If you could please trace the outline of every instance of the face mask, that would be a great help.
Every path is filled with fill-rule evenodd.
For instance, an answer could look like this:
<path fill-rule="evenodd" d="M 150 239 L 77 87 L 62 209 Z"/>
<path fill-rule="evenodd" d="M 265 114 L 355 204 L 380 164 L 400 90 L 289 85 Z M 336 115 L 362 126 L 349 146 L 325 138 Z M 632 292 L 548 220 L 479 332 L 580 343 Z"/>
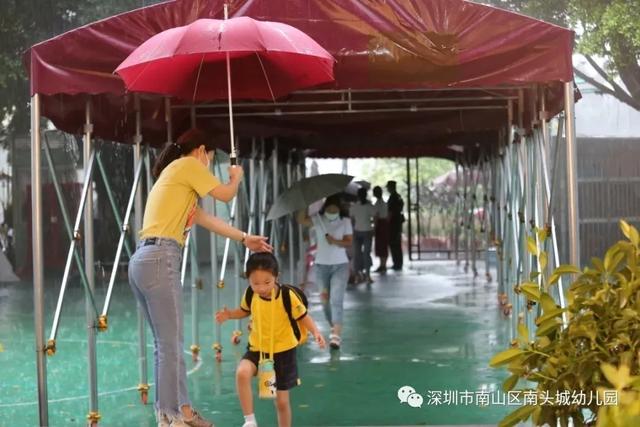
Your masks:
<path fill-rule="evenodd" d="M 334 221 L 338 219 L 339 218 L 339 214 L 337 213 L 331 213 L 325 212 L 325 217 L 330 221 Z"/>

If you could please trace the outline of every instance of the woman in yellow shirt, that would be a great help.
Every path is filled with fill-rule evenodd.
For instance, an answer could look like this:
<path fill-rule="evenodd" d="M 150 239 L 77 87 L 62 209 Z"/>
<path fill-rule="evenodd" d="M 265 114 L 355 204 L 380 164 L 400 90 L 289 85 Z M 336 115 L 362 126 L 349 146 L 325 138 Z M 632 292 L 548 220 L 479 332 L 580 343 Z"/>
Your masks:
<path fill-rule="evenodd" d="M 167 144 L 154 165 L 153 174 L 158 179 L 149 194 L 145 210 L 139 245 L 129 264 L 129 277 L 130 285 L 145 314 L 154 336 L 155 355 L 155 406 L 159 427 L 213 427 L 212 423 L 201 417 L 192 407 L 186 387 L 186 370 L 183 352 L 183 315 L 180 273 L 182 250 L 187 235 L 194 223 L 223 236 L 241 242 L 252 251 L 272 251 L 265 237 L 249 235 L 229 225 L 224 221 L 208 214 L 198 207 L 198 199 L 208 195 L 225 202 L 230 201 L 237 193 L 243 174 L 242 167 L 232 165 L 229 170 L 230 182 L 224 185 L 210 172 L 209 167 L 216 147 L 204 133 L 196 129 L 191 129 L 179 137 L 177 142 Z"/>

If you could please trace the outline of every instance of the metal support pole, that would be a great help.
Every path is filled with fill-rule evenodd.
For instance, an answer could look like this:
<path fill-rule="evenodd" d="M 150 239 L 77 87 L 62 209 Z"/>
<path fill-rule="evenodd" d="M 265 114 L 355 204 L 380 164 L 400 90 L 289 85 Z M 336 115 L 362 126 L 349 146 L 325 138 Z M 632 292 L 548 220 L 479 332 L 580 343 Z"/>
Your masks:
<path fill-rule="evenodd" d="M 34 315 L 37 385 L 39 420 L 41 427 L 49 426 L 48 415 L 48 396 L 45 352 L 44 317 L 44 267 L 43 244 L 43 225 L 41 179 L 41 131 L 40 126 L 41 106 L 39 93 L 31 97 L 31 164 L 32 240 L 34 303 Z"/>
<path fill-rule="evenodd" d="M 565 82 L 564 87 L 565 111 L 566 129 L 565 134 L 567 162 L 568 218 L 569 244 L 569 249 L 570 263 L 579 267 L 580 265 L 580 242 L 579 219 L 577 165 L 577 145 L 575 127 L 575 110 L 574 89 L 573 82 Z"/>
<path fill-rule="evenodd" d="M 256 223 L 256 195 L 257 179 L 255 167 L 255 159 L 257 152 L 255 137 L 252 141 L 251 155 L 249 159 L 249 209 L 247 232 L 248 234 L 252 234 Z M 244 259 L 245 265 L 248 260 L 250 253 L 249 248 L 245 248 Z"/>
<path fill-rule="evenodd" d="M 60 291 L 54 316 L 52 329 L 47 344 L 47 354 L 51 355 L 55 354 L 55 341 L 57 334 L 62 306 L 67 287 L 73 257 L 76 256 L 76 261 L 81 263 L 79 254 L 77 254 L 77 245 L 81 238 L 80 227 L 91 183 L 95 154 L 92 154 L 87 166 L 85 166 L 85 177 L 81 194 L 81 198 L 74 225 L 73 237 L 70 243 L 70 247 L 68 252 Z M 89 286 L 89 282 L 85 270 L 85 266 L 78 265 L 81 276 L 81 280 L 85 290 L 91 301 L 91 305 L 95 317 L 98 318 L 98 312 L 93 297 L 93 293 Z"/>
<path fill-rule="evenodd" d="M 295 268 L 294 245 L 293 224 L 295 213 L 289 217 L 287 217 L 288 231 L 288 246 L 287 250 L 289 257 L 289 283 L 293 285 L 295 284 Z M 290 152 L 286 166 L 287 189 L 291 187 L 293 183 L 292 170 L 292 156 Z"/>
<path fill-rule="evenodd" d="M 209 233 L 210 237 L 211 267 L 211 284 L 216 287 L 212 289 L 212 299 L 213 315 L 220 310 L 220 296 L 221 290 L 224 285 L 223 281 L 218 279 L 219 270 L 218 269 L 218 252 L 217 233 Z M 212 348 L 215 353 L 216 362 L 222 362 L 222 356 L 221 331 L 221 325 L 214 321 L 214 341 Z M 217 202 L 215 198 L 212 197 L 207 199 L 210 203 L 212 215 L 216 216 L 217 212 Z M 211 166 L 212 173 L 215 173 L 216 164 L 218 163 L 218 156 L 216 155 Z"/>
<path fill-rule="evenodd" d="M 74 230 L 79 233 L 79 226 L 81 219 L 81 213 L 85 202 L 81 203 L 76 221 L 76 227 L 72 228 L 63 194 L 63 192 L 56 174 L 56 171 L 51 154 L 47 136 L 45 132 L 44 145 L 45 153 L 52 180 L 56 193 L 65 226 L 70 242 L 71 247 L 68 253 L 65 272 L 57 305 L 54 315 L 54 320 L 50 339 L 47 343 L 47 348 L 51 353 L 55 352 L 55 341 L 68 278 L 71 266 L 71 256 L 75 260 L 83 286 L 87 289 L 88 285 L 83 263 L 76 242 Z M 83 195 L 87 192 L 83 191 Z"/>
<path fill-rule="evenodd" d="M 406 159 L 406 169 L 407 191 L 407 230 L 408 236 L 407 240 L 408 244 L 408 257 L 410 261 L 413 261 L 413 228 L 411 210 L 412 212 L 411 195 L 411 176 L 410 159 L 408 156 Z"/>
<path fill-rule="evenodd" d="M 106 169 L 105 169 L 101 159 L 101 154 L 96 152 L 96 163 L 106 189 L 107 196 L 113 212 L 115 220 L 119 229 L 122 229 L 124 225 L 117 208 L 117 205 L 109 181 Z M 124 244 L 125 251 L 126 251 L 129 258 L 132 256 L 132 251 L 128 239 L 125 239 Z M 134 162 L 134 164 L 138 164 L 138 162 Z M 134 151 L 135 153 L 135 146 Z"/>
<path fill-rule="evenodd" d="M 192 229 L 189 237 L 191 241 L 190 251 L 190 270 L 192 286 L 191 287 L 191 318 L 192 340 L 192 344 L 190 348 L 192 355 L 193 361 L 197 362 L 200 352 L 199 329 L 198 320 L 199 316 L 198 293 L 202 288 L 202 281 L 200 277 L 197 250 L 197 234 L 194 228 Z"/>
<path fill-rule="evenodd" d="M 272 198 L 272 203 L 274 203 L 278 196 L 278 191 L 279 187 L 278 182 L 278 142 L 275 138 L 274 143 L 272 158 Z M 271 240 L 276 256 L 278 256 L 279 250 L 279 227 L 280 219 L 275 220 L 271 221 L 272 225 L 271 234 Z"/>
<path fill-rule="evenodd" d="M 265 224 L 267 213 L 266 206 L 266 202 L 267 182 L 268 178 L 265 172 L 265 165 L 266 153 L 265 142 L 263 138 L 261 141 L 261 151 L 259 163 L 259 177 L 258 181 L 261 186 L 261 190 L 259 193 L 260 217 L 260 222 L 259 231 L 260 235 L 265 236 Z"/>
<path fill-rule="evenodd" d="M 454 233 L 454 248 L 456 264 L 460 266 L 459 247 L 461 221 L 460 219 L 462 215 L 461 212 L 461 205 L 460 182 L 460 166 L 461 166 L 459 158 L 456 158 L 455 170 L 456 172 L 456 179 L 455 183 L 456 191 L 455 196 Z"/>
<path fill-rule="evenodd" d="M 130 215 L 133 208 L 135 198 L 139 185 L 142 167 L 142 160 L 139 155 L 137 157 L 138 161 L 135 166 L 134 181 L 127 206 L 119 240 L 113 265 L 106 297 L 104 307 L 100 317 L 100 329 L 106 330 L 106 319 L 111 299 L 113 289 L 117 275 L 117 271 L 121 257 L 125 240 L 128 234 L 129 228 Z"/>
<path fill-rule="evenodd" d="M 415 208 L 416 214 L 417 252 L 417 260 L 420 260 L 422 251 L 421 250 L 421 239 L 422 235 L 421 222 L 420 188 L 420 160 L 417 156 L 415 159 L 415 185 L 416 197 Z M 429 237 L 428 233 L 426 237 Z"/>
<path fill-rule="evenodd" d="M 303 229 L 302 225 L 298 223 L 297 225 L 298 237 L 298 242 L 299 258 L 300 266 L 299 270 L 300 274 L 298 284 L 306 285 L 306 254 L 303 236 Z M 297 174 L 296 180 L 299 181 L 304 179 L 304 158 L 302 155 L 296 168 Z"/>
<path fill-rule="evenodd" d="M 90 294 L 95 293 L 94 248 L 93 205 L 93 194 L 92 181 L 90 181 L 88 188 L 84 214 L 84 234 L 85 266 L 89 287 L 85 300 L 86 312 L 88 373 L 89 391 L 90 392 L 88 422 L 91 426 L 96 425 L 100 419 L 98 404 L 97 365 L 96 318 L 93 311 L 94 307 Z M 93 148 L 92 135 L 93 127 L 91 119 L 91 107 L 90 100 L 87 100 L 85 107 L 85 133 L 83 146 L 85 173 L 90 173 L 87 167 L 93 156 Z"/>
<path fill-rule="evenodd" d="M 149 388 L 148 375 L 148 362 L 146 340 L 146 323 L 143 312 L 143 308 L 137 303 L 138 354 L 139 364 L 139 379 L 138 390 L 141 395 L 141 400 L 144 405 L 148 402 L 148 392 Z M 147 177 L 150 178 L 149 159 L 149 150 L 145 150 L 144 161 L 141 156 L 142 152 L 141 112 L 140 101 L 138 94 L 134 94 L 134 102 L 136 126 L 136 133 L 134 137 L 135 145 L 133 151 L 134 166 L 141 162 L 145 162 Z M 142 193 L 139 189 L 139 177 L 135 184 L 136 188 L 135 193 L 134 207 L 135 211 L 133 224 L 134 240 L 136 247 L 139 240 L 139 233 L 142 229 L 143 211 Z M 150 184 L 146 190 L 150 191 Z M 134 169 L 134 180 L 136 174 Z M 131 258 L 131 253 L 128 257 Z"/>

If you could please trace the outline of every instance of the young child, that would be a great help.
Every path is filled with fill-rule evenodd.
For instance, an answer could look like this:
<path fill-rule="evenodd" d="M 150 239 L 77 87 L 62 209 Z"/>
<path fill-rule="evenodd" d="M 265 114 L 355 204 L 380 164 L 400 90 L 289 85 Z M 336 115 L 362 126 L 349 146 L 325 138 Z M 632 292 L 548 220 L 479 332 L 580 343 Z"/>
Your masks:
<path fill-rule="evenodd" d="M 253 294 L 249 308 L 247 304 L 247 290 L 241 301 L 240 307 L 232 310 L 226 307 L 216 314 L 216 322 L 221 323 L 231 319 L 240 319 L 251 315 L 252 324 L 248 349 L 238 366 L 236 374 L 236 384 L 238 395 L 245 420 L 243 427 L 258 427 L 254 413 L 251 380 L 258 372 L 260 353 L 267 354 L 272 350 L 276 376 L 276 397 L 275 401 L 279 427 L 291 427 L 292 417 L 289 399 L 289 390 L 299 384 L 296 357 L 296 348 L 298 343 L 282 298 L 282 292 L 289 292 L 291 303 L 291 313 L 293 318 L 301 323 L 313 336 L 320 347 L 325 349 L 325 340 L 301 300 L 294 292 L 280 286 L 277 280 L 279 272 L 278 262 L 272 253 L 253 253 L 246 263 L 246 274 Z"/>

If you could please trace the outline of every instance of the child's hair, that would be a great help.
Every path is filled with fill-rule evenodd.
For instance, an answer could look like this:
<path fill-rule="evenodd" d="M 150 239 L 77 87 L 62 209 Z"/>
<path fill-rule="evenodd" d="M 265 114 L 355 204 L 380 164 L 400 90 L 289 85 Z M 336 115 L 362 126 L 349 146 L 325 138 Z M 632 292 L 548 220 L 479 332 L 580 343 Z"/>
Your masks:
<path fill-rule="evenodd" d="M 277 277 L 279 273 L 279 267 L 278 262 L 276 258 L 272 253 L 266 252 L 258 252 L 250 255 L 247 261 L 245 271 L 246 277 L 249 278 L 252 273 L 258 270 L 268 271 L 273 274 L 273 276 Z"/>
<path fill-rule="evenodd" d="M 374 197 L 378 198 L 378 199 L 382 197 L 383 191 L 382 193 L 382 188 L 379 186 L 375 186 L 373 189 L 373 193 Z"/>

